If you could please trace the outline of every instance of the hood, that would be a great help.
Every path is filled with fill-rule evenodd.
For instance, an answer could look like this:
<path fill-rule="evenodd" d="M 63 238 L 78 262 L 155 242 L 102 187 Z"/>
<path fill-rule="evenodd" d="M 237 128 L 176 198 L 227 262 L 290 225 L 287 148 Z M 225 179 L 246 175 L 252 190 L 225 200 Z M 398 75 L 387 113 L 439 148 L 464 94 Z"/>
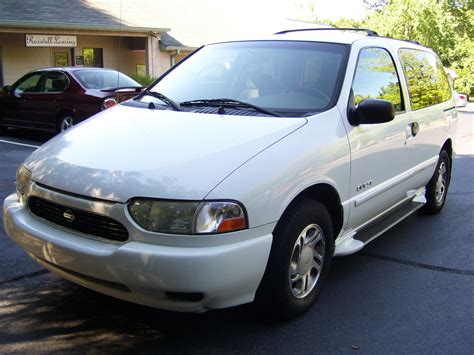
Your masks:
<path fill-rule="evenodd" d="M 96 115 L 73 128 L 57 136 L 36 150 L 24 163 L 32 173 L 33 180 L 57 189 L 81 195 L 114 201 L 125 202 L 133 197 L 145 197 L 171 199 L 201 200 L 220 182 L 240 166 L 267 147 L 306 124 L 306 118 L 295 118 L 217 115 L 155 110 L 118 105 Z"/>

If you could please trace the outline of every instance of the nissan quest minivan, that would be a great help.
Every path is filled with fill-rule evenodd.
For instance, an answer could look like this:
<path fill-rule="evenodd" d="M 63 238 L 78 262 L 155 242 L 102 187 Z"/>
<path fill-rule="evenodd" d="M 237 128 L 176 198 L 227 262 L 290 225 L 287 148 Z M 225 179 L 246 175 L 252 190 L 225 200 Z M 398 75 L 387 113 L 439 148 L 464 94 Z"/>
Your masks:
<path fill-rule="evenodd" d="M 103 112 L 50 140 L 27 158 L 17 171 L 16 192 L 4 201 L 4 225 L 9 236 L 42 266 L 73 282 L 114 297 L 162 309 L 196 312 L 238 305 L 255 301 L 279 317 L 289 319 L 303 313 L 313 304 L 322 287 L 334 256 L 353 254 L 382 233 L 419 209 L 432 214 L 439 212 L 445 203 L 451 174 L 457 118 L 454 100 L 443 66 L 432 50 L 415 43 L 382 37 L 369 30 L 307 29 L 279 32 L 267 38 L 204 45 L 133 99 Z"/>

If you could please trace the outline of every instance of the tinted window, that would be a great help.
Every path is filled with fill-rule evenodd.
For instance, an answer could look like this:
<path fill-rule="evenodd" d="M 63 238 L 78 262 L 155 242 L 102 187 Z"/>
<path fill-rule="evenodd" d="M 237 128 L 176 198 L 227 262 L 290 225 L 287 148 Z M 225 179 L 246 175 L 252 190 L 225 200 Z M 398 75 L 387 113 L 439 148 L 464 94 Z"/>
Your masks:
<path fill-rule="evenodd" d="M 266 41 L 249 41 L 218 44 L 206 46 L 180 64 L 162 79 L 152 90 L 162 93 L 178 102 L 201 99 L 211 99 L 226 98 L 239 100 L 281 112 L 301 112 L 320 111 L 326 109 L 336 96 L 340 73 L 344 68 L 347 46 L 337 44 L 309 42 Z"/>
<path fill-rule="evenodd" d="M 61 92 L 65 91 L 69 83 L 69 81 L 65 74 L 58 72 L 48 72 L 44 84 L 44 92 Z"/>
<path fill-rule="evenodd" d="M 355 105 L 366 99 L 382 99 L 392 102 L 396 111 L 402 111 L 403 107 L 399 79 L 392 59 L 390 55 L 385 49 L 379 48 L 367 48 L 360 51 L 355 75 L 352 86 Z"/>
<path fill-rule="evenodd" d="M 119 72 L 111 70 L 77 70 L 73 72 L 83 86 L 90 89 L 118 88 L 119 87 L 140 87 L 141 85 L 129 77 Z"/>
<path fill-rule="evenodd" d="M 414 49 L 400 49 L 399 53 L 403 68 L 407 81 L 412 110 L 416 110 L 446 101 L 451 98 L 451 90 L 444 70 L 441 64 L 434 54 Z"/>
<path fill-rule="evenodd" d="M 34 73 L 26 76 L 20 79 L 14 86 L 14 93 L 17 94 L 33 92 L 39 92 L 39 86 L 38 84 L 41 77 L 42 73 Z"/>

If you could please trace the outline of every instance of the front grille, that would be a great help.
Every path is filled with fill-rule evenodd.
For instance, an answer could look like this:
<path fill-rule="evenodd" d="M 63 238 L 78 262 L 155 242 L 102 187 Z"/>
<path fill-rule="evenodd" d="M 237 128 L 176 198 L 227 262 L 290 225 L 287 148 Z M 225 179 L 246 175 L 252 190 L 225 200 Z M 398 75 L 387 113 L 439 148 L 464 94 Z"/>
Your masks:
<path fill-rule="evenodd" d="M 66 228 L 86 234 L 115 241 L 126 241 L 128 238 L 128 231 L 122 224 L 108 217 L 67 206 L 62 205 L 37 197 L 30 197 L 28 200 L 28 207 L 32 213 L 48 221 Z"/>

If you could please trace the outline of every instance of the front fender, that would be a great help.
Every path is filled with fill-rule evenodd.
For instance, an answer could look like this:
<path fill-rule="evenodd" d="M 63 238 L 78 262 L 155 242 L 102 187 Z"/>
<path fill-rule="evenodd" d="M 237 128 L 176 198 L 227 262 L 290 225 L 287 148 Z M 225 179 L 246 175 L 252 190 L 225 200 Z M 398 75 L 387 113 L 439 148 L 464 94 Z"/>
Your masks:
<path fill-rule="evenodd" d="M 337 109 L 332 110 L 308 118 L 308 124 L 269 147 L 240 167 L 218 185 L 207 195 L 205 199 L 234 199 L 243 203 L 248 212 L 249 226 L 251 228 L 278 221 L 291 202 L 303 191 L 313 185 L 323 183 L 332 186 L 338 193 L 341 201 L 349 200 L 350 166 L 350 155 L 348 142 L 345 129 L 342 123 L 341 117 Z M 348 206 L 342 203 L 346 210 Z"/>

